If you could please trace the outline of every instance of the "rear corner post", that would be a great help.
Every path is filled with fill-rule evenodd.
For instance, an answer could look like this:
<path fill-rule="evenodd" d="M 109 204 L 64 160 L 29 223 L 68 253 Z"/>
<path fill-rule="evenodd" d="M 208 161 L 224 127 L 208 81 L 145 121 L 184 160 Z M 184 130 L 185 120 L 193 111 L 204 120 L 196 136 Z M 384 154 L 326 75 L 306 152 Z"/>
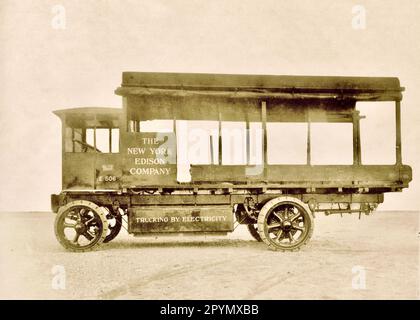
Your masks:
<path fill-rule="evenodd" d="M 402 156 L 401 137 L 401 103 L 398 99 L 396 102 L 395 100 L 395 109 L 396 129 L 396 164 L 401 166 L 402 162 Z"/>

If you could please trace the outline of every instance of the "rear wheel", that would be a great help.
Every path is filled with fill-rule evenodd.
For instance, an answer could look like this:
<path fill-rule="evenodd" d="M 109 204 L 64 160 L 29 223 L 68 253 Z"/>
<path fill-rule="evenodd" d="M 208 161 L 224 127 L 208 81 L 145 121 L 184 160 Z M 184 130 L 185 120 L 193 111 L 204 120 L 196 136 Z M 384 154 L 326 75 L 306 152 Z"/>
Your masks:
<path fill-rule="evenodd" d="M 262 242 L 262 240 L 260 236 L 257 228 L 257 224 L 248 224 L 247 227 L 252 237 L 259 242 Z"/>
<path fill-rule="evenodd" d="M 262 208 L 258 217 L 258 232 L 262 240 L 273 250 L 277 250 L 290 251 L 297 250 L 308 242 L 312 235 L 314 223 L 312 215 L 306 204 L 296 198 L 290 197 L 280 197 L 269 201 Z"/>
<path fill-rule="evenodd" d="M 108 232 L 108 223 L 104 211 L 98 206 L 90 201 L 80 200 L 76 200 L 60 208 L 56 216 L 54 228 L 57 239 L 62 246 L 68 250 L 77 252 L 81 252 L 91 250 L 103 242 Z"/>
<path fill-rule="evenodd" d="M 108 207 L 103 207 L 106 212 L 106 216 L 108 223 L 108 231 L 103 243 L 107 243 L 114 239 L 119 233 L 121 229 L 122 225 L 122 216 L 118 210 L 114 211 L 112 206 L 106 206 Z"/>

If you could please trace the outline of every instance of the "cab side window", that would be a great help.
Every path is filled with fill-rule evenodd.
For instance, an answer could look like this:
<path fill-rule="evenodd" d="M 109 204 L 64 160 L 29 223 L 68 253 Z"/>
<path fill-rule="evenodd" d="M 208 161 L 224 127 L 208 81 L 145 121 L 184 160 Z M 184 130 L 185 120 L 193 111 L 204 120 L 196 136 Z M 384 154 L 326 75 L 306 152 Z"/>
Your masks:
<path fill-rule="evenodd" d="M 66 127 L 65 132 L 65 152 L 70 152 L 75 153 L 86 152 L 84 149 L 84 144 L 86 140 L 86 129 L 82 128 L 76 128 Z"/>
<path fill-rule="evenodd" d="M 67 127 L 65 130 L 65 140 L 64 145 L 65 152 L 78 153 L 98 152 L 99 153 L 119 153 L 119 128 L 75 128 Z"/>

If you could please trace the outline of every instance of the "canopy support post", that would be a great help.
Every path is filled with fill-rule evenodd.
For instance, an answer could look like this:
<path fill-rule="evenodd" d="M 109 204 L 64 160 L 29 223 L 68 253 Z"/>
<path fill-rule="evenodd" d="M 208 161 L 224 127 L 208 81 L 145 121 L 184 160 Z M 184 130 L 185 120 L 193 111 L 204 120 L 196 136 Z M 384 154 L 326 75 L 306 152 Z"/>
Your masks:
<path fill-rule="evenodd" d="M 96 189 L 97 183 L 96 179 L 97 181 L 96 167 L 98 154 L 97 143 L 97 138 L 96 134 L 97 126 L 97 114 L 95 114 L 94 117 L 94 123 L 93 134 L 94 146 L 93 165 L 93 189 Z"/>
<path fill-rule="evenodd" d="M 307 111 L 307 165 L 311 165 L 311 119 L 309 111 Z"/>
<path fill-rule="evenodd" d="M 246 116 L 246 164 L 249 165 L 250 165 L 250 128 L 249 117 L 247 113 Z"/>
<path fill-rule="evenodd" d="M 112 153 L 112 128 L 109 128 L 109 132 L 107 133 L 109 133 L 108 137 L 109 141 L 109 153 Z"/>
<path fill-rule="evenodd" d="M 214 162 L 214 154 L 213 141 L 213 137 L 210 133 L 209 139 L 210 147 L 209 153 L 210 151 L 210 164 L 212 165 L 216 164 Z"/>
<path fill-rule="evenodd" d="M 218 144 L 218 161 L 219 165 L 222 165 L 222 124 L 221 113 L 219 110 L 218 117 L 219 118 L 218 125 L 218 131 L 219 135 Z"/>
<path fill-rule="evenodd" d="M 261 117 L 262 121 L 263 137 L 263 153 L 264 173 L 264 180 L 267 181 L 267 171 L 268 157 L 267 155 L 268 151 L 267 140 L 268 142 L 267 135 L 267 116 L 266 101 L 262 101 L 261 104 Z"/>
<path fill-rule="evenodd" d="M 354 110 L 352 115 L 353 121 L 353 164 L 356 165 L 360 165 L 361 163 L 361 155 L 360 134 L 360 118 L 359 114 L 360 112 L 356 110 Z"/>

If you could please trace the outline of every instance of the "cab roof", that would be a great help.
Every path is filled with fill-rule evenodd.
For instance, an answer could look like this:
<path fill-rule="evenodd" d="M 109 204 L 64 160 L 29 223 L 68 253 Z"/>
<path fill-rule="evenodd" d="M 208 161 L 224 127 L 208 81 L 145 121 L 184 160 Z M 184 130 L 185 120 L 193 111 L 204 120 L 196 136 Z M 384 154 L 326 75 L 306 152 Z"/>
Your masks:
<path fill-rule="evenodd" d="M 99 114 L 113 116 L 117 116 L 121 114 L 122 110 L 121 108 L 109 107 L 79 107 L 77 108 L 61 109 L 53 111 L 54 114 L 61 118 L 63 118 L 63 116 L 75 116 L 73 117 L 88 115 L 95 115 Z"/>
<path fill-rule="evenodd" d="M 59 117 L 64 124 L 64 122 L 68 125 L 74 127 L 82 127 L 115 128 L 119 126 L 119 118 L 123 112 L 121 108 L 93 107 L 81 107 L 79 108 L 73 108 L 56 110 L 52 112 Z"/>

